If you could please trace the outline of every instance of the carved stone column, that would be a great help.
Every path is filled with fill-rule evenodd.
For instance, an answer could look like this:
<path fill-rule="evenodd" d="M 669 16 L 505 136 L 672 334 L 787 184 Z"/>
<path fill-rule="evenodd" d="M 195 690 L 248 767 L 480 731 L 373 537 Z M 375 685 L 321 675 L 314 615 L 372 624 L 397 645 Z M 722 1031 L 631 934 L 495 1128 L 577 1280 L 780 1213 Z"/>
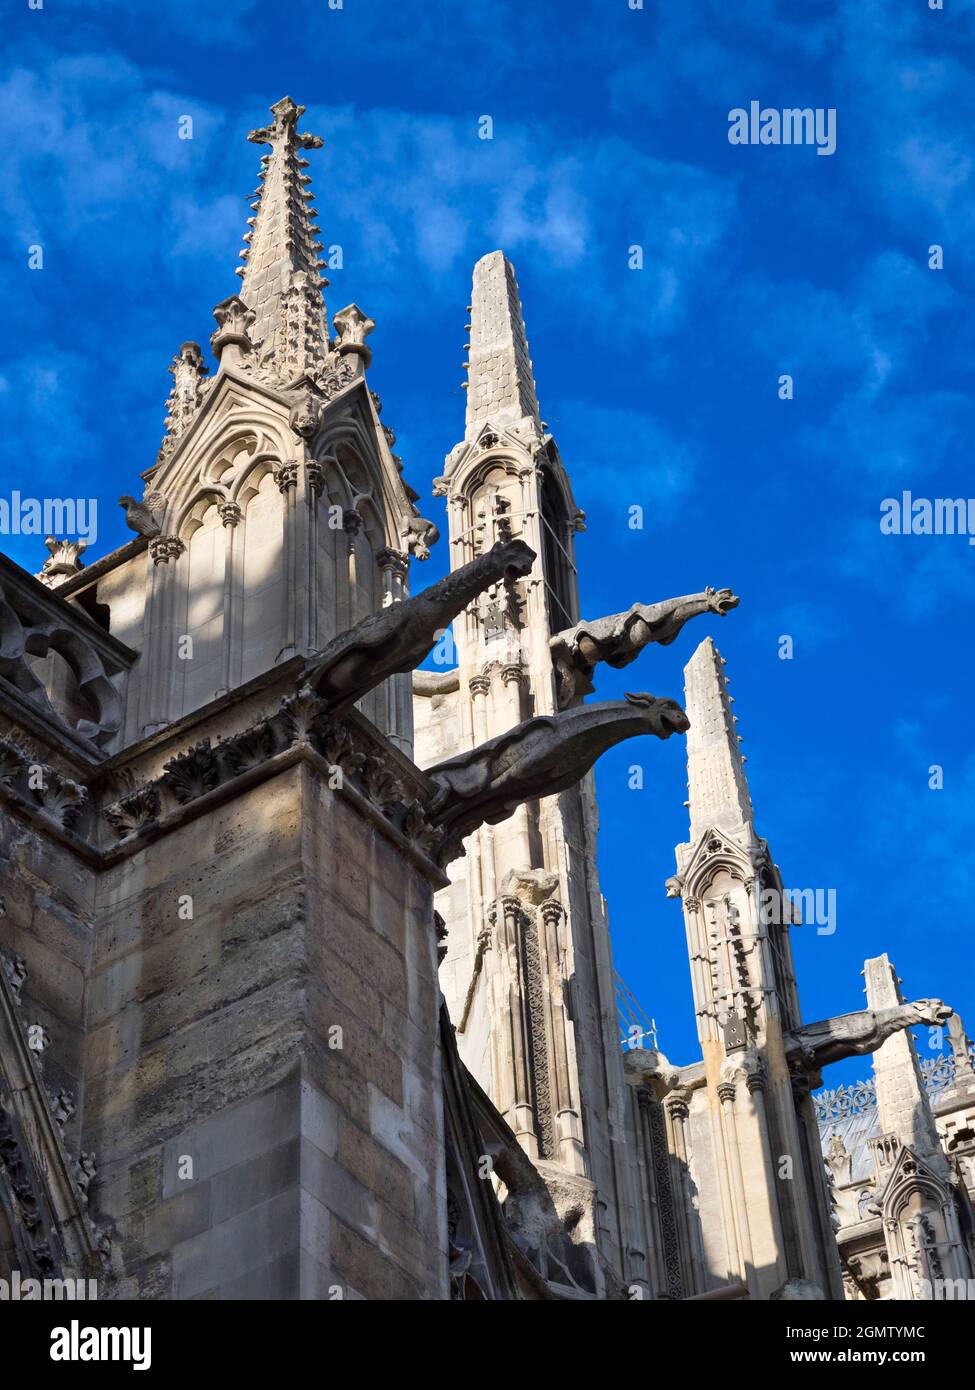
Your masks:
<path fill-rule="evenodd" d="M 410 673 L 392 677 L 385 683 L 386 701 L 386 732 L 393 742 L 412 759 L 413 750 L 412 677 Z M 401 551 L 387 547 L 377 551 L 376 559 L 382 576 L 382 607 L 403 601 L 407 596 L 407 581 L 409 569 L 409 557 Z"/>
<path fill-rule="evenodd" d="M 403 552 L 386 546 L 377 552 L 376 559 L 382 575 L 383 607 L 387 607 L 392 603 L 402 601 L 406 596 L 406 583 L 409 567 L 409 557 Z"/>
<path fill-rule="evenodd" d="M 558 1161 L 571 1171 L 586 1175 L 587 1168 L 578 1100 L 574 1090 L 568 1035 L 571 1026 L 565 1010 L 562 973 L 560 964 L 563 953 L 561 938 L 565 913 L 561 903 L 551 898 L 537 908 L 545 950 L 546 997 L 548 1012 L 548 1023 L 552 1044 L 551 1068 L 553 1085 L 552 1101 L 555 1114 L 557 1155 Z"/>
<path fill-rule="evenodd" d="M 736 1242 L 738 1252 L 740 1277 L 744 1280 L 754 1263 L 748 1222 L 747 1209 L 735 1112 L 737 1085 L 733 1080 L 719 1082 L 717 1093 L 721 1108 L 721 1118 L 732 1203 Z"/>
<path fill-rule="evenodd" d="M 223 623 L 223 673 L 222 686 L 218 694 L 228 693 L 235 685 L 234 656 L 237 597 L 241 593 L 242 583 L 236 578 L 241 565 L 237 552 L 240 547 L 239 524 L 242 519 L 242 509 L 237 503 L 226 500 L 217 504 L 218 513 L 224 527 L 228 534 L 225 549 Z"/>
<path fill-rule="evenodd" d="M 277 657 L 277 661 L 286 661 L 298 652 L 298 610 L 301 599 L 298 582 L 299 524 L 298 502 L 300 461 L 294 460 L 279 464 L 274 471 L 275 480 L 282 495 L 284 508 L 283 526 L 284 544 L 284 565 L 286 577 L 286 634 L 283 646 Z"/>
<path fill-rule="evenodd" d="M 364 518 L 354 509 L 345 509 L 343 513 L 343 530 L 347 538 L 347 581 L 348 603 L 347 626 L 351 627 L 364 614 L 360 613 L 359 602 L 357 562 L 357 538 L 362 528 Z"/>
<path fill-rule="evenodd" d="M 504 832 L 510 866 L 532 863 L 531 820 L 528 803 L 521 803 L 505 825 Z M 509 663 L 501 667 L 500 675 L 508 705 L 503 727 L 514 727 L 523 721 L 524 715 L 524 696 L 529 686 L 528 674 L 519 663 Z"/>
<path fill-rule="evenodd" d="M 688 1274 L 685 1280 L 685 1296 L 704 1291 L 704 1258 L 696 1199 L 690 1176 L 690 1147 L 688 1141 L 687 1126 L 690 1110 L 689 1104 L 690 1092 L 683 1088 L 678 1088 L 667 1096 L 664 1102 L 664 1110 L 668 1128 L 672 1184 L 677 1197 L 677 1226 L 683 1254 L 682 1264 Z"/>
<path fill-rule="evenodd" d="M 790 1276 L 779 1201 L 779 1191 L 783 1184 L 777 1171 L 771 1147 L 769 1125 L 765 1101 L 767 1074 L 763 1060 L 757 1053 L 745 1054 L 736 1075 L 744 1080 L 744 1088 L 739 1084 L 737 1102 L 737 1129 L 740 1146 L 754 1174 L 756 1151 L 761 1167 L 762 1199 L 753 1203 L 752 1243 L 757 1252 L 758 1269 L 762 1278 L 771 1279 L 770 1269 L 775 1268 L 775 1288 L 785 1283 Z M 755 1178 L 747 1183 L 750 1190 L 755 1184 Z"/>
<path fill-rule="evenodd" d="M 497 875 L 494 850 L 494 831 L 491 825 L 483 825 L 476 833 L 479 849 L 481 872 L 482 899 L 485 904 L 492 902 L 497 894 Z M 490 676 L 480 674 L 470 678 L 469 687 L 471 695 L 473 729 L 475 746 L 486 741 L 488 737 L 487 699 L 491 686 Z"/>
<path fill-rule="evenodd" d="M 146 665 L 140 696 L 140 731 L 144 737 L 169 724 L 175 716 L 175 688 L 177 657 L 176 645 L 180 620 L 179 608 L 186 577 L 177 562 L 186 549 L 184 543 L 176 535 L 154 537 L 150 542 L 145 624 L 147 637 L 145 649 Z"/>
<path fill-rule="evenodd" d="M 831 1223 L 818 1128 L 811 1099 L 811 1083 L 809 1074 L 800 1063 L 791 1065 L 790 1074 L 793 1102 L 791 1119 L 794 1127 L 795 1163 L 795 1178 L 786 1197 L 792 1196 L 806 1277 L 825 1286 L 825 1291 L 838 1298 L 842 1282 L 840 1259 Z"/>
<path fill-rule="evenodd" d="M 498 955 L 501 971 L 501 994 L 506 1017 L 501 1036 L 506 1043 L 498 1059 L 502 1083 L 499 1093 L 505 1100 L 503 1110 L 520 1144 L 532 1158 L 539 1156 L 531 1067 L 531 1018 L 521 965 L 522 951 L 523 907 L 517 897 L 505 897 L 498 900 L 492 912 L 498 939 Z"/>
<path fill-rule="evenodd" d="M 654 1294 L 660 1293 L 666 1289 L 666 1270 L 660 1216 L 654 1148 L 654 1136 L 650 1118 L 651 1094 L 646 1086 L 640 1086 L 636 1091 L 638 1120 L 642 1142 L 644 1160 L 640 1165 L 643 1181 L 649 1227 L 648 1238 L 652 1287 Z"/>

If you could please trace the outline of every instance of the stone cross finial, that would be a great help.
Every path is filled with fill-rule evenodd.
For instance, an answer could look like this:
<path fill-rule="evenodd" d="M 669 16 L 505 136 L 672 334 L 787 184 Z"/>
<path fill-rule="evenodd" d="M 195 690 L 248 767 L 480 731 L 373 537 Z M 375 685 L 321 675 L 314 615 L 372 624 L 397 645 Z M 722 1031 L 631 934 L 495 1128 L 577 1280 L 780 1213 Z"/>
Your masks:
<path fill-rule="evenodd" d="M 274 118 L 274 124 L 252 130 L 247 137 L 248 141 L 257 144 L 267 144 L 273 147 L 283 141 L 292 141 L 299 147 L 305 149 L 320 149 L 324 142 L 322 137 L 304 132 L 298 132 L 296 128 L 298 120 L 305 114 L 306 107 L 295 103 L 289 96 L 285 96 L 269 108 Z"/>

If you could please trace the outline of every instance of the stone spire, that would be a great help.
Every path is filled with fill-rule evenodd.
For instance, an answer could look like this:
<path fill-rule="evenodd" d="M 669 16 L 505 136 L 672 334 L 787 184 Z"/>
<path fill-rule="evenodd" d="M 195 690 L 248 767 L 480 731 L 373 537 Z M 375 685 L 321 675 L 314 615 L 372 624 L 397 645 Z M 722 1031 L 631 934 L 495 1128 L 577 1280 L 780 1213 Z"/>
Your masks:
<path fill-rule="evenodd" d="M 255 191 L 254 216 L 247 220 L 252 230 L 245 235 L 244 264 L 236 270 L 243 280 L 241 299 L 255 317 L 249 331 L 261 362 L 286 380 L 319 368 L 328 347 L 328 326 L 322 288 L 328 283 L 320 269 L 326 263 L 317 256 L 323 245 L 318 241 L 309 176 L 302 171 L 309 166 L 301 151 L 322 147 L 322 137 L 298 132 L 296 126 L 305 109 L 286 96 L 270 108 L 274 121 L 271 125 L 252 131 L 247 137 L 252 143 L 270 146 L 270 153 L 262 156 L 261 184 Z"/>
<path fill-rule="evenodd" d="M 892 1134 L 940 1170 L 945 1164 L 929 1101 L 920 1071 L 914 1039 L 908 1029 L 890 1036 L 874 1054 L 874 1068 L 879 1122 L 882 1134 Z M 864 971 L 868 1008 L 874 1011 L 896 1007 L 904 1003 L 899 980 L 887 954 L 865 960 Z"/>
<path fill-rule="evenodd" d="M 468 396 L 466 417 L 467 435 L 475 434 L 487 419 L 517 421 L 527 418 L 540 428 L 539 411 L 519 292 L 513 267 L 501 251 L 495 251 L 479 260 L 474 268 L 469 330 Z"/>
<path fill-rule="evenodd" d="M 736 719 L 731 710 L 733 699 L 728 692 L 728 683 L 723 670 L 725 663 L 709 636 L 698 647 L 685 668 L 686 712 L 691 724 L 687 737 L 688 774 L 688 801 L 692 843 L 706 828 L 717 827 L 732 830 L 744 824 L 753 825 L 754 814 L 744 770 L 744 763 L 735 729 Z"/>

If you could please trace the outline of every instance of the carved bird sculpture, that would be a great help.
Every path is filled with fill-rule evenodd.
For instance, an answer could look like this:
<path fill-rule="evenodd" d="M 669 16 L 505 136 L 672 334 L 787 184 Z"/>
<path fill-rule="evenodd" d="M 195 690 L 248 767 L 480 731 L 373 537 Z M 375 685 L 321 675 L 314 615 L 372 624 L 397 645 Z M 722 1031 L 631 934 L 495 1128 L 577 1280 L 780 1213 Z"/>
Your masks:
<path fill-rule="evenodd" d="M 128 527 L 138 534 L 150 538 L 160 535 L 160 525 L 149 508 L 128 495 L 123 495 L 119 500 L 119 505 L 125 509 L 125 516 Z"/>

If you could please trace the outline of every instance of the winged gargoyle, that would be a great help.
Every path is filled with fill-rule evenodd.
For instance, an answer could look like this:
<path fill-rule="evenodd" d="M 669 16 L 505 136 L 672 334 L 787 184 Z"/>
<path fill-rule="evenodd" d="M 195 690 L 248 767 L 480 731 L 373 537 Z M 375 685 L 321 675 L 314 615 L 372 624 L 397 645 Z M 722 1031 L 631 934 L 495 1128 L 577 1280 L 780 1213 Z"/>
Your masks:
<path fill-rule="evenodd" d="M 627 700 L 583 705 L 552 715 L 532 718 L 467 752 L 428 769 L 427 774 L 437 789 L 431 805 L 431 822 L 446 829 L 454 845 L 482 823 L 496 823 L 506 818 L 523 802 L 561 792 L 580 780 L 605 750 L 630 737 L 651 734 L 663 739 L 690 726 L 685 713 L 675 701 L 646 694 L 627 694 Z"/>
<path fill-rule="evenodd" d="M 938 999 L 923 999 L 876 1011 L 868 1010 L 846 1014 L 802 1026 L 786 1038 L 786 1053 L 799 1053 L 807 1066 L 818 1071 L 824 1066 L 851 1056 L 875 1052 L 892 1034 L 917 1025 L 941 1026 L 952 1016 L 953 1010 Z"/>
<path fill-rule="evenodd" d="M 119 505 L 125 509 L 125 517 L 127 526 L 138 534 L 151 539 L 159 535 L 161 530 L 159 517 L 144 503 L 137 502 L 131 495 L 123 495 L 119 500 Z"/>
<path fill-rule="evenodd" d="M 645 646 L 652 643 L 667 645 L 673 642 L 686 622 L 695 616 L 709 612 L 722 616 L 739 605 L 739 597 L 727 588 L 716 590 L 709 587 L 702 593 L 684 596 L 648 605 L 636 603 L 628 611 L 588 622 L 584 620 L 573 627 L 559 632 L 550 639 L 550 646 L 557 675 L 559 708 L 568 708 L 576 699 L 593 691 L 592 676 L 596 663 L 603 661 L 615 668 L 622 668 L 634 660 Z"/>
<path fill-rule="evenodd" d="M 371 614 L 331 641 L 322 652 L 309 675 L 310 683 L 335 712 L 351 705 L 390 676 L 414 670 L 431 651 L 442 633 L 465 607 L 487 587 L 502 580 L 512 581 L 529 573 L 536 555 L 521 539 L 497 543 L 490 550 L 416 596 Z"/>

